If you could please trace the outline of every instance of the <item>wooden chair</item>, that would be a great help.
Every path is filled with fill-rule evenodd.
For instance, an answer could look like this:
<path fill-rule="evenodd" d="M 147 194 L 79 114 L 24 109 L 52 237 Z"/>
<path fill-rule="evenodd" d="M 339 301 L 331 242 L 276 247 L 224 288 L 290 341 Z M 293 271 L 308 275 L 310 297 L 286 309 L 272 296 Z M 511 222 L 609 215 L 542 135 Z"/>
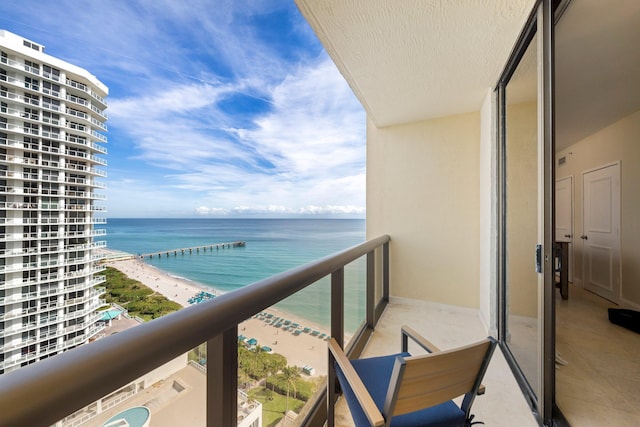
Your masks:
<path fill-rule="evenodd" d="M 337 378 L 352 415 L 356 426 L 435 426 L 439 427 L 471 426 L 473 417 L 470 410 L 476 395 L 485 393 L 481 383 L 496 345 L 496 340 L 491 337 L 476 343 L 450 350 L 441 351 L 411 328 L 402 326 L 402 353 L 364 359 L 349 360 L 334 339 L 329 340 L 329 379 Z M 429 353 L 412 357 L 407 351 L 409 337 Z M 333 426 L 333 407 L 328 407 L 329 426 Z M 464 395 L 461 406 L 450 400 Z M 330 392 L 328 405 L 332 405 L 332 397 Z"/>

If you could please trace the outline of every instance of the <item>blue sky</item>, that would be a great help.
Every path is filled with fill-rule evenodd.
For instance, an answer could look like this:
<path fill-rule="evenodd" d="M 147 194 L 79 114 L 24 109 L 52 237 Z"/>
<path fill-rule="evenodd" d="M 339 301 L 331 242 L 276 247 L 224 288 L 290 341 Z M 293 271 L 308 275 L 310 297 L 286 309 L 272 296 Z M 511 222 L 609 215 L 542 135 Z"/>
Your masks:
<path fill-rule="evenodd" d="M 88 70 L 109 87 L 107 179 L 107 217 L 278 216 L 363 216 L 365 204 L 365 113 L 292 0 L 98 0 L 1 0 L 0 5 L 0 27 L 46 46 L 45 52 Z"/>

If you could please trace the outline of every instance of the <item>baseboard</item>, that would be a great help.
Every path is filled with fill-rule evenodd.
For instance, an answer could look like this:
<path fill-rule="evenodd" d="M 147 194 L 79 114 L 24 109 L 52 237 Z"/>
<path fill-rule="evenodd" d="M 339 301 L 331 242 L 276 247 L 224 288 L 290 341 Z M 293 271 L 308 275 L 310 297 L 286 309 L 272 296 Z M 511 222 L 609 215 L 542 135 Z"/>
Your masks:
<path fill-rule="evenodd" d="M 638 304 L 629 300 L 622 298 L 620 300 L 620 304 L 621 308 L 625 308 L 640 311 L 640 304 Z"/>

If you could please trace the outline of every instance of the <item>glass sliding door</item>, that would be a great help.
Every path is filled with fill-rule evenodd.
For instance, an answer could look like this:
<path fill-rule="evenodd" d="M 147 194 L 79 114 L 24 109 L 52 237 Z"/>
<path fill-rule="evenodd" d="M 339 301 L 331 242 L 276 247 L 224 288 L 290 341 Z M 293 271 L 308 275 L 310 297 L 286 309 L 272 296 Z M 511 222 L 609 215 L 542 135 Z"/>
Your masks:
<path fill-rule="evenodd" d="M 547 8 L 551 9 L 551 1 L 541 1 L 532 14 L 520 37 L 497 88 L 500 122 L 499 161 L 500 215 L 499 234 L 500 336 L 501 346 L 532 408 L 544 422 L 551 419 L 551 401 L 553 393 L 553 361 L 549 370 L 549 360 L 553 358 L 553 329 L 549 327 L 553 321 L 553 312 L 546 306 L 554 301 L 548 297 L 553 295 L 553 266 L 552 205 L 552 151 L 551 115 L 552 99 L 548 91 L 551 84 L 550 34 L 545 33 Z"/>

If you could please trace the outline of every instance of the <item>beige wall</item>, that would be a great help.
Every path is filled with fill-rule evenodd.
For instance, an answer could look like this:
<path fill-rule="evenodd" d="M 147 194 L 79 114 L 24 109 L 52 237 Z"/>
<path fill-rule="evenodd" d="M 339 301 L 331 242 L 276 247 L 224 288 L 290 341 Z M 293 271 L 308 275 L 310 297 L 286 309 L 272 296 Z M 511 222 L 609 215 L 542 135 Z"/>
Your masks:
<path fill-rule="evenodd" d="M 640 110 L 584 139 L 557 154 L 557 158 L 566 157 L 566 164 L 556 167 L 556 179 L 573 175 L 574 189 L 574 236 L 573 240 L 574 270 L 574 277 L 577 283 L 581 283 L 583 275 L 582 266 L 582 242 L 579 237 L 582 233 L 582 172 L 620 160 L 621 178 L 621 283 L 622 304 L 629 303 L 636 308 L 640 307 L 640 144 L 637 140 L 640 136 Z"/>
<path fill-rule="evenodd" d="M 383 234 L 391 235 L 391 294 L 395 296 L 469 307 L 479 307 L 479 173 L 480 113 L 470 113 L 461 115 L 378 129 L 369 120 L 367 127 L 367 237 L 373 237 Z"/>
<path fill-rule="evenodd" d="M 534 268 L 534 252 L 538 239 L 538 153 L 537 130 L 537 104 L 533 102 L 508 105 L 506 114 L 507 168 L 506 174 L 507 184 L 506 210 L 507 228 L 506 238 L 507 266 L 507 289 L 509 313 L 517 316 L 537 317 L 538 309 L 538 276 Z"/>

